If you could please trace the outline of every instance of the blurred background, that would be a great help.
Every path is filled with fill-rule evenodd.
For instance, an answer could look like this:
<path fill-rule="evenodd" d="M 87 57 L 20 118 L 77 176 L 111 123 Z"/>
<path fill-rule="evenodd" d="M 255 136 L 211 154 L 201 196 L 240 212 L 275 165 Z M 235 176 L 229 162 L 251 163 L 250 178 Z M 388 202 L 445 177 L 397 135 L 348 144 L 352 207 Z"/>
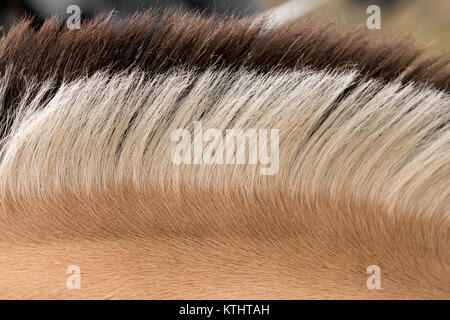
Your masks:
<path fill-rule="evenodd" d="M 69 5 L 78 5 L 81 9 L 84 18 L 90 18 L 99 13 L 114 9 L 124 16 L 154 6 L 163 8 L 176 7 L 186 11 L 195 10 L 209 14 L 213 12 L 223 15 L 253 16 L 272 10 L 278 14 L 283 15 L 289 14 L 292 20 L 314 18 L 326 22 L 335 21 L 336 27 L 347 28 L 354 28 L 360 26 L 365 30 L 377 36 L 394 35 L 409 35 L 413 36 L 423 43 L 432 45 L 433 51 L 450 51 L 450 0 L 0 0 L 0 24 L 6 32 L 14 22 L 24 14 L 33 15 L 38 23 L 47 17 L 54 15 L 59 16 L 63 19 L 69 15 L 65 12 Z M 373 4 L 379 5 L 381 9 L 381 30 L 369 30 L 365 27 L 366 21 L 369 16 L 366 12 L 368 6 Z"/>
<path fill-rule="evenodd" d="M 354 28 L 360 26 L 367 32 L 376 37 L 380 37 L 388 35 L 411 36 L 417 39 L 419 42 L 430 45 L 434 53 L 450 53 L 450 0 L 327 0 L 323 5 L 308 13 L 305 17 L 316 18 L 326 22 L 335 21 L 338 28 Z M 372 4 L 380 5 L 381 11 L 381 30 L 368 30 L 366 27 L 366 21 L 369 16 L 366 12 L 367 7 Z M 282 0 L 259 0 L 258 2 L 264 10 L 280 4 L 286 2 Z M 316 2 L 320 0 L 306 0 L 312 2 Z"/>

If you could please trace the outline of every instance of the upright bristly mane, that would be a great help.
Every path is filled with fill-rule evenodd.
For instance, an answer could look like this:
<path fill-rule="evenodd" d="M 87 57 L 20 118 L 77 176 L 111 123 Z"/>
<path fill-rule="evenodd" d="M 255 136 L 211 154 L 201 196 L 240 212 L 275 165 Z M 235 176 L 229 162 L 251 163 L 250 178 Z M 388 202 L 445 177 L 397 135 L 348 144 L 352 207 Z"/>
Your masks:
<path fill-rule="evenodd" d="M 87 22 L 78 30 L 68 30 L 55 18 L 47 21 L 38 29 L 32 26 L 31 20 L 22 20 L 0 39 L 0 74 L 4 75 L 9 68 L 13 70 L 3 93 L 4 98 L 0 116 L 0 124 L 5 127 L 5 115 L 17 106 L 19 98 L 24 94 L 27 83 L 33 79 L 39 83 L 50 78 L 54 80 L 53 86 L 57 87 L 63 81 L 72 81 L 82 76 L 91 75 L 97 71 L 117 72 L 138 68 L 152 74 L 164 72 L 176 68 L 201 71 L 211 68 L 239 68 L 243 67 L 263 73 L 271 71 L 300 70 L 305 67 L 320 70 L 324 68 L 342 70 L 350 66 L 359 70 L 362 77 L 379 79 L 388 82 L 400 79 L 404 83 L 412 81 L 431 85 L 443 90 L 449 90 L 450 75 L 449 60 L 434 57 L 422 58 L 422 49 L 409 40 L 392 39 L 376 40 L 361 31 L 344 32 L 329 25 L 318 24 L 310 21 L 272 28 L 263 20 L 247 19 L 227 19 L 174 12 L 163 13 L 151 10 L 126 19 L 116 18 L 111 14 Z"/>
<path fill-rule="evenodd" d="M 101 18 L 85 24 L 81 30 L 61 30 L 57 21 L 52 19 L 36 31 L 24 20 L 0 40 L 0 99 L 4 132 L 0 152 L 0 298 L 248 298 L 252 299 L 291 298 L 449 298 L 450 176 L 450 114 L 449 75 L 445 68 L 431 72 L 446 63 L 420 60 L 420 51 L 405 42 L 373 42 L 358 33 L 347 34 L 310 23 L 271 29 L 250 20 L 222 20 L 191 15 L 158 16 L 152 11 L 127 20 Z M 253 130 L 277 129 L 279 170 L 270 175 L 261 175 L 262 163 L 175 163 L 173 132 L 180 130 L 192 137 L 198 123 L 224 137 L 228 129 Z M 374 264 L 382 269 L 382 289 L 373 291 L 366 288 L 367 268 Z M 81 290 L 66 289 L 66 268 L 72 264 L 81 267 Z M 193 147 L 193 158 L 205 156 Z M 216 148 L 214 154 L 227 151 Z"/>

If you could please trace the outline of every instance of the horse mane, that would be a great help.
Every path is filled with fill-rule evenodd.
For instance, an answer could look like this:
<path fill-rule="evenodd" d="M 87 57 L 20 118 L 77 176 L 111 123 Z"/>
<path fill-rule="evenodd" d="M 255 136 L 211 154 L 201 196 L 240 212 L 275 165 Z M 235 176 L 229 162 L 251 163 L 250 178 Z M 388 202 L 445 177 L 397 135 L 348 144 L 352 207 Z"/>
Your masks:
<path fill-rule="evenodd" d="M 325 24 L 307 20 L 303 22 L 270 28 L 266 20 L 254 18 L 228 18 L 182 13 L 178 11 L 167 11 L 149 10 L 127 18 L 120 18 L 111 13 L 85 22 L 79 30 L 66 29 L 57 18 L 48 19 L 39 29 L 32 25 L 32 19 L 23 19 L 0 39 L 0 74 L 5 74 L 7 70 L 13 68 L 4 96 L 0 117 L 1 131 L 6 130 L 5 115 L 13 112 L 29 81 L 34 80 L 38 83 L 52 78 L 56 89 L 63 81 L 69 81 L 104 70 L 114 73 L 137 68 L 151 75 L 178 68 L 200 72 L 212 67 L 238 69 L 242 67 L 260 72 L 299 70 L 306 67 L 318 70 L 328 69 L 343 70 L 350 67 L 359 69 L 361 77 L 379 79 L 387 83 L 399 79 L 404 83 L 412 82 L 428 84 L 442 90 L 449 90 L 450 77 L 449 58 L 425 56 L 423 48 L 410 39 L 389 38 L 375 39 L 361 30 L 348 31 L 336 30 L 332 23 Z"/>
<path fill-rule="evenodd" d="M 100 17 L 77 30 L 61 29 L 56 20 L 50 20 L 36 31 L 24 20 L 0 40 L 0 93 L 6 127 L 0 153 L 0 296 L 10 298 L 218 298 L 222 299 L 375 298 L 448 298 L 450 285 L 448 244 L 450 225 L 450 96 L 448 92 L 448 75 L 444 69 L 432 74 L 423 64 L 415 62 L 421 53 L 408 42 L 371 42 L 360 33 L 345 34 L 311 22 L 272 30 L 248 20 L 208 18 L 196 15 L 157 15 L 152 11 L 124 20 Z M 224 136 L 229 129 L 253 130 L 278 129 L 278 151 L 279 166 L 274 175 L 261 175 L 262 163 L 175 164 L 173 134 L 177 129 L 195 136 L 195 122 Z M 66 267 L 77 264 L 82 270 L 82 290 L 66 289 Z M 366 268 L 376 264 L 382 269 L 382 290 L 368 290 Z M 204 141 L 214 152 L 215 157 L 227 151 Z M 193 147 L 193 157 L 205 155 Z"/>

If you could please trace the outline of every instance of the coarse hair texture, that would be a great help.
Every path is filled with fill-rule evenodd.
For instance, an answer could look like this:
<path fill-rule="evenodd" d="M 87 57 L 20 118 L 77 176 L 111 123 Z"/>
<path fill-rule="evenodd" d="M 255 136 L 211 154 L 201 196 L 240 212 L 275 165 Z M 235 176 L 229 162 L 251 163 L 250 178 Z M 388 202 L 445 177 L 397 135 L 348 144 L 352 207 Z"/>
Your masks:
<path fill-rule="evenodd" d="M 357 68 L 362 77 L 375 78 L 388 82 L 396 81 L 425 83 L 442 90 L 449 90 L 450 77 L 449 60 L 434 57 L 422 58 L 423 50 L 410 40 L 388 39 L 376 40 L 366 35 L 362 30 L 350 31 L 335 30 L 331 24 L 325 25 L 309 21 L 273 28 L 269 27 L 267 21 L 256 18 L 239 19 L 233 18 L 226 19 L 215 16 L 205 17 L 198 14 L 182 14 L 176 11 L 160 12 L 152 10 L 124 19 L 115 18 L 112 14 L 98 17 L 83 24 L 80 30 L 68 30 L 55 18 L 48 20 L 39 28 L 33 27 L 30 19 L 22 20 L 0 39 L 0 74 L 4 75 L 11 68 L 11 76 L 4 92 L 3 104 L 0 108 L 0 132 L 6 132 L 14 112 L 30 81 L 38 83 L 53 78 L 53 91 L 47 92 L 50 96 L 63 81 L 70 81 L 103 70 L 113 73 L 138 68 L 151 75 L 177 69 L 203 71 L 213 67 L 217 68 L 238 69 L 242 67 L 260 72 L 298 70 L 307 67 L 315 70 Z"/>
<path fill-rule="evenodd" d="M 203 71 L 173 70 L 156 75 L 149 81 L 146 74 L 138 71 L 113 75 L 103 72 L 62 84 L 51 98 L 42 99 L 52 87 L 51 81 L 42 85 L 32 101 L 19 109 L 18 118 L 2 147 L 0 171 L 0 296 L 4 298 L 253 298 L 365 298 L 450 299 L 449 249 L 450 223 L 450 97 L 448 93 L 398 82 L 386 84 L 374 79 L 361 82 L 357 71 L 274 71 L 262 74 L 248 69 L 229 70 L 212 68 Z M 215 128 L 224 134 L 229 128 L 254 129 L 279 129 L 279 171 L 273 175 L 260 175 L 260 164 L 175 165 L 172 160 L 174 130 L 182 128 L 192 133 L 194 121 L 201 121 L 204 128 Z M 82 290 L 66 290 L 66 271 L 69 264 L 81 267 Z M 368 290 L 366 269 L 373 264 L 382 269 L 382 289 Z M 335 102 L 351 86 L 353 91 Z M 324 118 L 332 107 L 335 111 Z"/>

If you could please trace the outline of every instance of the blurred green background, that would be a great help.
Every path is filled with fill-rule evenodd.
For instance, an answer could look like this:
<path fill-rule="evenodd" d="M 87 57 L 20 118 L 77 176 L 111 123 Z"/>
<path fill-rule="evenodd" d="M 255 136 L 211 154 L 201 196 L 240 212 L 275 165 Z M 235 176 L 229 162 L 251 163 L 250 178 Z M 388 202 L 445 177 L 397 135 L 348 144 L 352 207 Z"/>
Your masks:
<path fill-rule="evenodd" d="M 366 28 L 361 28 L 376 36 L 396 35 L 403 36 L 412 36 L 422 43 L 431 46 L 433 52 L 438 53 L 450 53 L 450 0 L 398 0 L 387 6 L 381 6 L 381 30 L 369 30 Z M 376 0 L 369 1 L 359 0 L 330 0 L 329 2 L 301 18 L 315 18 L 325 21 L 323 22 L 335 21 L 338 27 L 347 28 L 354 28 L 358 26 L 365 26 L 366 21 L 369 16 L 366 12 L 367 7 L 371 4 L 378 4 Z M 286 0 L 257 0 L 262 8 L 267 9 L 282 4 Z"/>

